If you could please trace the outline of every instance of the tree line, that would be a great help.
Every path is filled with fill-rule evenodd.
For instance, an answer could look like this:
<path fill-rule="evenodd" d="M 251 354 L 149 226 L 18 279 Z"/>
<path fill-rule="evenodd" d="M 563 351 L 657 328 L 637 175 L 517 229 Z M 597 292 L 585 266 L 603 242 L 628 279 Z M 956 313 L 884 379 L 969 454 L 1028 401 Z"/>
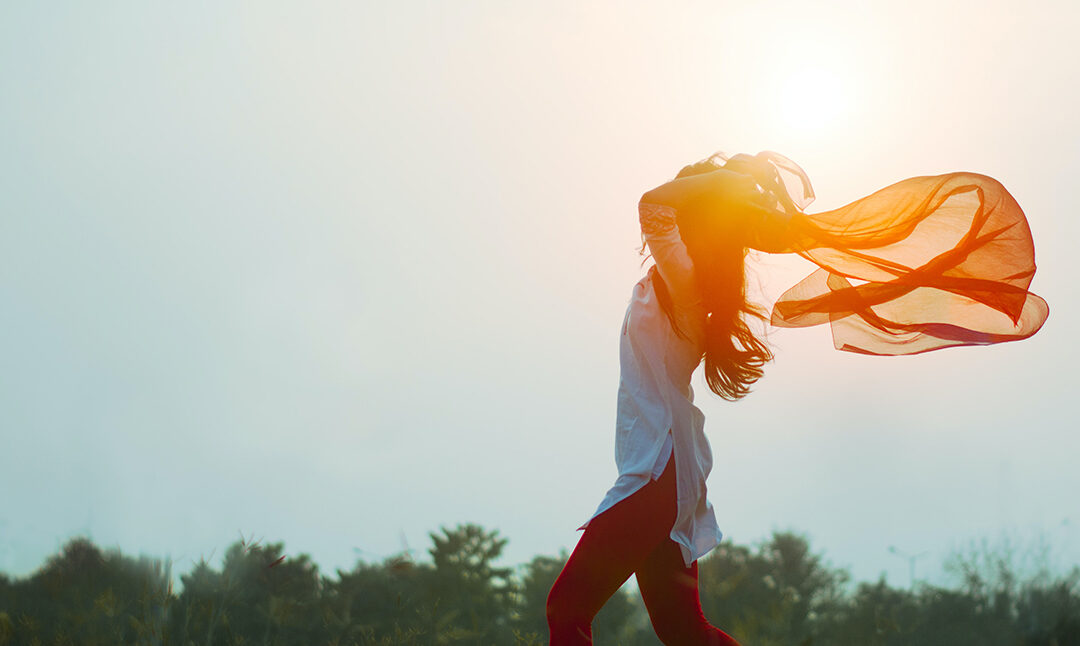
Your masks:
<path fill-rule="evenodd" d="M 241 539 L 228 548 L 219 571 L 203 559 L 181 578 L 182 592 L 173 591 L 171 563 L 159 559 L 125 556 L 117 550 L 103 551 L 86 538 L 72 538 L 34 574 L 19 580 L 0 573 L 0 646 L 97 645 L 180 646 L 413 646 L 452 645 L 538 646 L 547 643 L 546 596 L 569 555 L 537 556 L 517 569 L 497 564 L 508 539 L 473 523 L 431 532 L 430 563 L 402 553 L 371 564 L 360 559 L 352 570 L 325 577 L 307 555 L 285 555 L 282 543 L 262 544 Z M 883 579 L 849 588 L 850 574 L 830 565 L 797 533 L 778 532 L 754 547 L 725 542 L 699 561 L 700 601 L 709 620 L 749 646 L 965 646 L 1080 646 L 1080 567 L 1056 576 L 1045 570 L 1022 577 L 1016 570 L 1009 555 L 986 550 L 954 555 L 948 565 L 959 581 L 952 589 L 923 583 L 910 589 L 893 588 Z M 650 646 L 659 645 L 639 595 L 622 589 L 611 598 L 593 622 L 594 638 L 597 645 Z"/>

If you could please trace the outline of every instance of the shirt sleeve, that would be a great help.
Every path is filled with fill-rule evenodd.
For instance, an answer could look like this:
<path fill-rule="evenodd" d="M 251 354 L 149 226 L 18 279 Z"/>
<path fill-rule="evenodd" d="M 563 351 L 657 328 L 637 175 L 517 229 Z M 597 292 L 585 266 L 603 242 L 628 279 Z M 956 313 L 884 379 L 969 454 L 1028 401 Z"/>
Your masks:
<path fill-rule="evenodd" d="M 693 264 L 681 238 L 677 224 L 675 209 L 669 206 L 646 203 L 639 203 L 639 219 L 643 236 L 656 264 L 658 270 L 668 288 L 675 305 L 679 307 L 690 307 L 701 304 L 701 297 L 694 273 Z"/>

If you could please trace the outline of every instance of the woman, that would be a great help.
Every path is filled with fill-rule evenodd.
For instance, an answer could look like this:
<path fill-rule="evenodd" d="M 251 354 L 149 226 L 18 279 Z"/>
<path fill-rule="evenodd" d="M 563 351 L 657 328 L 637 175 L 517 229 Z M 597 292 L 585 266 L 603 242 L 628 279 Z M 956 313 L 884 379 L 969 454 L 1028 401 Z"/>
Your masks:
<path fill-rule="evenodd" d="M 712 464 L 711 448 L 703 432 L 704 416 L 693 404 L 690 376 L 704 359 L 707 384 L 717 395 L 733 401 L 746 395 L 772 354 L 743 321 L 744 314 L 760 314 L 746 301 L 743 263 L 752 229 L 765 229 L 764 223 L 782 219 L 786 215 L 759 190 L 751 172 L 755 159 L 740 156 L 721 168 L 715 157 L 682 169 L 676 179 L 644 194 L 639 205 L 641 230 L 656 264 L 636 286 L 623 323 L 620 351 L 621 375 L 618 397 L 616 456 L 620 476 L 591 519 L 582 527 L 586 530 L 549 594 L 547 609 L 552 645 L 590 644 L 592 617 L 634 572 L 656 633 L 665 644 L 738 644 L 730 636 L 709 624 L 702 614 L 698 593 L 697 560 L 722 539 L 711 506 L 706 499 L 705 481 Z"/>
<path fill-rule="evenodd" d="M 622 327 L 615 456 L 620 475 L 592 517 L 579 529 L 586 529 L 548 595 L 547 612 L 552 645 L 591 644 L 591 620 L 606 601 L 634 573 L 656 634 L 666 645 L 738 644 L 733 638 L 707 622 L 702 613 L 697 586 L 697 561 L 722 539 L 704 484 L 713 464 L 702 413 L 694 406 L 689 377 L 702 362 L 709 390 L 730 401 L 746 396 L 772 354 L 745 323 L 746 315 L 764 317 L 745 297 L 744 261 L 748 247 L 772 253 L 797 253 L 820 268 L 783 294 L 773 308 L 771 324 L 790 327 L 830 324 L 836 349 L 875 355 L 913 354 L 954 346 L 991 344 L 1027 338 L 1039 330 L 1049 314 L 1046 302 L 1027 290 L 1035 272 L 1033 241 L 1022 209 L 999 182 L 982 174 L 956 173 L 905 179 L 835 210 L 814 214 L 803 212 L 814 196 L 805 173 L 789 159 L 767 151 L 754 157 L 717 155 L 683 169 L 675 179 L 644 194 L 638 206 L 642 234 L 656 263 L 635 287 Z"/>

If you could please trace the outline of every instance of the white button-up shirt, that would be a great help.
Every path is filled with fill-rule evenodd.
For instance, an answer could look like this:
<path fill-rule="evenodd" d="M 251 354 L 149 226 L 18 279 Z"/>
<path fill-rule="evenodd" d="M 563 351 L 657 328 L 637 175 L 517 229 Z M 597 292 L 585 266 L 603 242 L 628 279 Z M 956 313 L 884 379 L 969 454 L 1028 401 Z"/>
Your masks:
<path fill-rule="evenodd" d="M 620 344 L 620 382 L 618 391 L 615 454 L 619 476 L 589 521 L 660 476 L 673 450 L 677 475 L 677 518 L 668 536 L 680 546 L 687 567 L 718 544 L 722 537 L 711 505 L 706 498 L 706 479 L 712 467 L 712 451 L 704 432 L 704 416 L 694 404 L 690 378 L 703 356 L 706 312 L 695 279 L 693 265 L 677 228 L 675 210 L 670 207 L 643 203 L 638 205 L 641 228 L 656 265 L 636 284 L 623 323 Z M 673 314 L 685 338 L 678 337 L 660 305 L 652 281 L 657 270 L 667 286 L 673 305 Z"/>

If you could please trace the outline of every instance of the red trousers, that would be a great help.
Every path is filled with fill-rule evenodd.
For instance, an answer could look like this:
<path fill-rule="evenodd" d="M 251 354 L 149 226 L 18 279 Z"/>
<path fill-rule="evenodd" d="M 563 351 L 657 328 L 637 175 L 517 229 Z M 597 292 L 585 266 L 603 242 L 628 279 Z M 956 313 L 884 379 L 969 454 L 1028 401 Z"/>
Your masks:
<path fill-rule="evenodd" d="M 676 520 L 677 501 L 674 459 L 673 455 L 661 476 L 591 520 L 553 586 L 546 601 L 551 646 L 592 645 L 591 624 L 597 612 L 631 575 L 635 573 L 641 594 L 657 636 L 666 645 L 739 646 L 733 638 L 708 623 L 702 612 L 699 598 L 696 560 L 688 569 L 684 564 L 680 548 L 668 535 Z"/>

